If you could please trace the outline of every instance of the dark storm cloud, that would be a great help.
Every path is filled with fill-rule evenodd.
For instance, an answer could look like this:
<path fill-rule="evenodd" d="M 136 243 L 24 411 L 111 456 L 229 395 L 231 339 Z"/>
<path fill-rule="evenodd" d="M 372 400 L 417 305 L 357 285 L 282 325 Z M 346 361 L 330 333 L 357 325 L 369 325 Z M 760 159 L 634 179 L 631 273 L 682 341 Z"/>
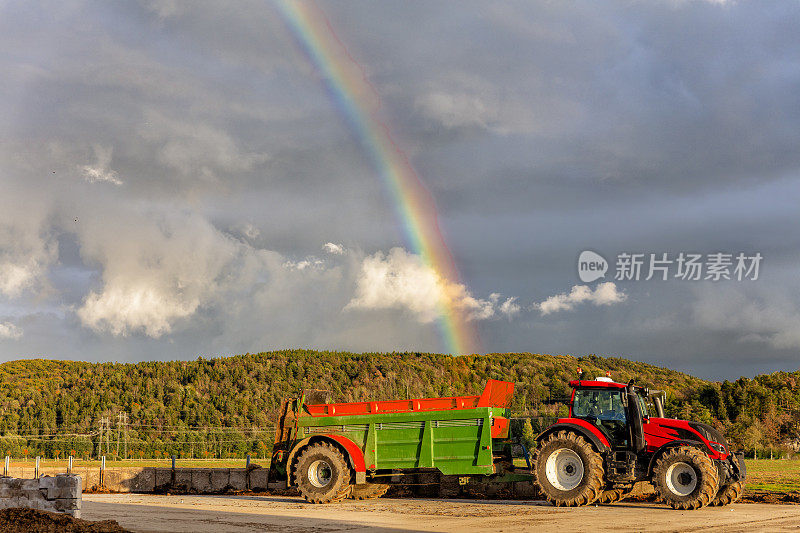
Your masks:
<path fill-rule="evenodd" d="M 617 354 L 715 376 L 725 361 L 725 376 L 796 366 L 800 341 L 791 329 L 798 316 L 800 234 L 796 222 L 800 159 L 800 6 L 796 3 L 693 2 L 362 2 L 318 4 L 382 98 L 381 113 L 437 200 L 443 228 L 474 306 L 495 313 L 479 323 L 486 350 Z M 96 359 L 170 358 L 295 346 L 353 349 L 442 349 L 433 325 L 420 322 L 409 304 L 345 310 L 363 281 L 365 258 L 418 277 L 406 255 L 373 255 L 405 243 L 392 200 L 271 3 L 168 2 L 5 4 L 1 14 L 0 159 L 0 348 L 3 359 L 34 355 Z M 621 251 L 664 252 L 762 251 L 766 261 L 760 280 L 749 284 L 618 282 L 627 299 L 612 306 L 585 305 L 543 316 L 531 305 L 577 286 L 575 260 L 585 248 L 612 258 Z M 513 295 L 524 309 L 508 319 L 498 305 Z M 325 242 L 342 243 L 347 252 L 339 257 L 323 251 Z"/>

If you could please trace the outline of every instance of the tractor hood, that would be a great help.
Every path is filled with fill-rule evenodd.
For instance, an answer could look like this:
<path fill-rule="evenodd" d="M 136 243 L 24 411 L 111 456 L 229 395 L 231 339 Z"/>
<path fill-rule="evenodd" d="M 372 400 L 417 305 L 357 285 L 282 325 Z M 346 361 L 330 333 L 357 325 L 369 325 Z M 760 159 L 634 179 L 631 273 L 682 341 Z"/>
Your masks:
<path fill-rule="evenodd" d="M 730 452 L 730 447 L 727 441 L 721 433 L 710 425 L 697 422 L 682 420 L 665 418 L 651 417 L 645 431 L 648 437 L 655 437 L 659 440 L 683 440 L 700 441 L 707 445 L 715 452 L 724 454 Z M 719 449 L 720 444 L 724 449 Z"/>

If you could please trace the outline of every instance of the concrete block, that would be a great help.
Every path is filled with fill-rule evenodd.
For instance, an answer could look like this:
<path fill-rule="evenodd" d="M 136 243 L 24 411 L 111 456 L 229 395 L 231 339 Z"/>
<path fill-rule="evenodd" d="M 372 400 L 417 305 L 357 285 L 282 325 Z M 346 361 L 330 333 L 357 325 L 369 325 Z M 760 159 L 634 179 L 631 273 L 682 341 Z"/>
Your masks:
<path fill-rule="evenodd" d="M 170 468 L 155 468 L 155 488 L 158 490 L 164 490 L 170 486 L 171 481 L 172 477 L 172 473 Z"/>
<path fill-rule="evenodd" d="M 49 511 L 63 512 L 73 515 L 81 509 L 82 481 L 81 477 L 77 475 L 60 474 L 55 476 L 46 476 L 35 479 L 3 479 L 0 483 L 0 508 L 19 507 Z"/>
<path fill-rule="evenodd" d="M 212 493 L 211 469 L 192 469 L 191 478 L 191 487 L 193 491 L 203 494 L 204 493 Z"/>
<path fill-rule="evenodd" d="M 21 483 L 19 488 L 24 491 L 38 491 L 39 487 L 39 479 L 22 479 Z"/>
<path fill-rule="evenodd" d="M 249 474 L 249 481 L 250 489 L 253 490 L 262 491 L 268 489 L 268 476 L 269 470 L 265 468 L 260 468 L 251 470 Z"/>
<path fill-rule="evenodd" d="M 126 492 L 130 492 L 130 487 L 129 480 L 123 469 L 106 469 L 104 483 L 105 487 L 112 491 L 124 493 Z"/>
<path fill-rule="evenodd" d="M 81 509 L 81 500 L 69 498 L 61 498 L 54 500 L 55 510 L 60 511 L 77 510 Z"/>
<path fill-rule="evenodd" d="M 130 479 L 130 488 L 131 492 L 153 492 L 155 488 L 156 474 L 156 468 L 142 468 L 135 471 Z"/>
<path fill-rule="evenodd" d="M 56 498 L 60 497 L 60 488 L 57 486 L 56 477 L 45 476 L 38 479 L 38 485 L 39 489 L 45 492 L 46 498 L 52 500 Z"/>
<path fill-rule="evenodd" d="M 211 470 L 211 490 L 214 492 L 221 492 L 225 490 L 228 486 L 229 482 L 229 469 L 223 468 L 215 468 Z"/>
<path fill-rule="evenodd" d="M 229 487 L 233 490 L 242 491 L 247 490 L 247 476 L 246 469 L 242 468 L 230 468 L 229 471 Z"/>
<path fill-rule="evenodd" d="M 180 491 L 189 491 L 192 485 L 192 474 L 191 469 L 183 468 L 175 468 L 175 480 L 173 484 L 173 489 Z"/>
<path fill-rule="evenodd" d="M 95 468 L 86 468 L 84 480 L 84 490 L 87 490 L 95 486 L 99 486 L 100 482 L 100 471 L 99 467 Z"/>

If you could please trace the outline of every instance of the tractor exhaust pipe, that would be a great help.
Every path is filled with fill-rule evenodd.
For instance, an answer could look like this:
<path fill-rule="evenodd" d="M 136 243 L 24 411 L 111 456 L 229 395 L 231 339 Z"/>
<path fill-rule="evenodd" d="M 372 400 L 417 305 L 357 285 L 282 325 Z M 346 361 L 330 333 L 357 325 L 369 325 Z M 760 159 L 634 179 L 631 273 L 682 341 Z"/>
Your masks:
<path fill-rule="evenodd" d="M 662 400 L 663 396 L 665 396 L 665 391 L 651 391 L 651 395 L 657 414 L 658 418 L 665 418 Z"/>

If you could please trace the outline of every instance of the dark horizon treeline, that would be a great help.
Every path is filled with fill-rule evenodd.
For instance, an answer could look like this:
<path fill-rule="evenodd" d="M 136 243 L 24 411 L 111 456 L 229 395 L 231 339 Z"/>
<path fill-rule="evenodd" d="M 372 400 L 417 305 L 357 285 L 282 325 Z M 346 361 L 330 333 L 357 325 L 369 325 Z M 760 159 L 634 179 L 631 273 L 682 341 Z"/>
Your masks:
<path fill-rule="evenodd" d="M 119 456 L 135 457 L 243 457 L 248 453 L 262 458 L 271 450 L 273 414 L 283 398 L 297 396 L 304 388 L 329 390 L 332 401 L 343 401 L 480 394 L 488 378 L 516 382 L 513 410 L 515 416 L 549 417 L 565 413 L 566 407 L 558 401 L 569 395 L 569 380 L 574 379 L 579 365 L 589 377 L 610 371 L 615 380 L 625 382 L 634 377 L 639 384 L 667 391 L 667 415 L 709 423 L 723 430 L 733 445 L 749 450 L 787 449 L 800 439 L 800 372 L 782 372 L 720 383 L 710 382 L 672 370 L 618 358 L 556 356 L 518 353 L 452 357 L 448 355 L 413 353 L 353 353 L 300 350 L 282 351 L 189 361 L 145 362 L 132 364 L 69 362 L 37 359 L 8 362 L 0 365 L 0 452 L 17 457 L 40 455 L 47 457 L 116 455 L 119 440 Z M 101 418 L 108 418 L 111 427 L 100 436 Z M 120 412 L 127 414 L 128 425 L 121 424 Z"/>

